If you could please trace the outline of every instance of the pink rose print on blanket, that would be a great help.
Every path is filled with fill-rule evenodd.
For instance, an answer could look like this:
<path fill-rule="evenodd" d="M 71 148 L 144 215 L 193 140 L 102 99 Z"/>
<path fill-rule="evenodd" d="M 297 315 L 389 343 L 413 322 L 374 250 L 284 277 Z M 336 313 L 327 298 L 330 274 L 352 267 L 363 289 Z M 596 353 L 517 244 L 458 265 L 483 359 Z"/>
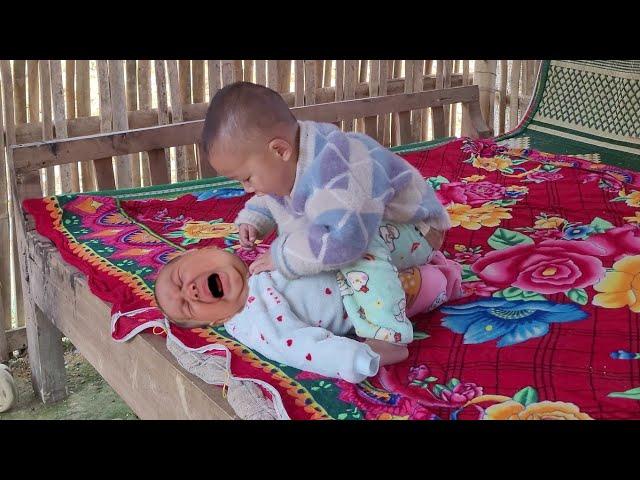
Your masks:
<path fill-rule="evenodd" d="M 563 293 L 570 290 L 590 286 L 604 278 L 606 272 L 599 257 L 603 255 L 604 249 L 592 243 L 560 240 L 546 240 L 537 245 L 519 245 L 491 252 L 473 264 L 471 268 L 486 284 L 503 288 L 514 286 L 523 290 L 546 294 Z"/>
<path fill-rule="evenodd" d="M 603 250 L 601 254 L 606 265 L 610 265 L 623 257 L 640 254 L 640 227 L 633 225 L 627 225 L 611 229 L 603 233 L 591 235 L 587 241 Z"/>
<path fill-rule="evenodd" d="M 456 182 L 441 184 L 436 194 L 441 203 L 445 205 L 452 203 L 465 204 L 473 206 L 478 206 L 490 201 L 502 199 L 506 194 L 506 188 L 501 185 L 486 181 L 468 183 Z"/>

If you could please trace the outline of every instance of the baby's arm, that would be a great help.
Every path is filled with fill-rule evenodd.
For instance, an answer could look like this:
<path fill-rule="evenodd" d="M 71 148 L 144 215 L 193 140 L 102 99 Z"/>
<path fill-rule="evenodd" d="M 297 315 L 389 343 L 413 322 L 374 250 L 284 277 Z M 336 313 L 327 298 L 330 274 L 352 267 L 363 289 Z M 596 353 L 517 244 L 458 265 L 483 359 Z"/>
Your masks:
<path fill-rule="evenodd" d="M 263 197 L 255 195 L 245 203 L 244 207 L 238 214 L 234 223 L 237 225 L 246 224 L 254 226 L 258 232 L 258 238 L 263 238 L 273 231 L 276 227 L 276 223 L 270 210 Z"/>
<path fill-rule="evenodd" d="M 377 373 L 380 357 L 368 345 L 349 338 L 334 335 L 324 328 L 311 326 L 300 320 L 290 307 L 286 299 L 278 292 L 271 288 L 268 292 L 264 287 L 261 295 L 253 294 L 244 311 L 225 324 L 227 331 L 241 342 L 272 360 L 303 370 L 335 378 L 341 378 L 352 383 L 357 383 Z M 266 272 L 259 277 L 268 276 Z M 264 286 L 266 282 L 258 282 Z"/>

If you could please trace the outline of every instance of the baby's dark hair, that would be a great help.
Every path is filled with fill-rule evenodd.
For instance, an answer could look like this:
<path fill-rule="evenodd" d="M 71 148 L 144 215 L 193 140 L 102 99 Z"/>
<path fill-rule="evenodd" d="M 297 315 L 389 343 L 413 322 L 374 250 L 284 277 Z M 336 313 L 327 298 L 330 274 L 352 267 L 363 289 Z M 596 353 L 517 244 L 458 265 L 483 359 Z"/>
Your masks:
<path fill-rule="evenodd" d="M 280 94 L 273 90 L 264 86 L 248 82 L 235 82 L 220 89 L 213 97 L 207 111 L 203 128 L 200 147 L 206 158 L 209 154 L 211 146 L 222 137 L 227 136 L 235 137 L 233 139 L 249 138 L 257 134 L 268 135 L 278 125 L 292 125 L 296 123 L 296 119 Z"/>

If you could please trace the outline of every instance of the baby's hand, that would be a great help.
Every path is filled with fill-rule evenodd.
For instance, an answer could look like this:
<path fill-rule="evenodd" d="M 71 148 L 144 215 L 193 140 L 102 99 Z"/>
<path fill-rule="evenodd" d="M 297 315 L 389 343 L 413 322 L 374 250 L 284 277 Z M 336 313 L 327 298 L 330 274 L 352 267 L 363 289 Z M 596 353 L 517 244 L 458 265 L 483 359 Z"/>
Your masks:
<path fill-rule="evenodd" d="M 249 270 L 250 274 L 257 274 L 266 271 L 271 271 L 275 270 L 275 266 L 272 259 L 271 252 L 267 251 L 260 256 L 249 266 Z"/>
<path fill-rule="evenodd" d="M 444 242 L 445 232 L 437 229 L 431 228 L 428 232 L 425 237 L 427 241 L 431 246 L 435 250 L 440 250 Z"/>
<path fill-rule="evenodd" d="M 258 235 L 258 231 L 256 227 L 252 225 L 248 224 L 240 224 L 239 229 L 240 245 L 244 248 L 249 249 L 253 249 L 255 241 Z"/>

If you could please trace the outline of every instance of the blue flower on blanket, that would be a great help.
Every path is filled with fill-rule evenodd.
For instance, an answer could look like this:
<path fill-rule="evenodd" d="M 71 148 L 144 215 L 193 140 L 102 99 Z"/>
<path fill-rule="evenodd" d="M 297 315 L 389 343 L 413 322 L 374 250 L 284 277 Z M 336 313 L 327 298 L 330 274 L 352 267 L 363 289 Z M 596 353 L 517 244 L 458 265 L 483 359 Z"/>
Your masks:
<path fill-rule="evenodd" d="M 240 188 L 223 188 L 219 189 L 213 189 L 204 191 L 193 195 L 196 196 L 198 202 L 208 200 L 213 198 L 218 199 L 222 199 L 238 197 L 245 195 L 244 189 Z"/>
<path fill-rule="evenodd" d="M 585 239 L 595 231 L 591 226 L 587 225 L 570 225 L 565 227 L 563 231 L 563 238 L 567 240 L 572 240 Z"/>
<path fill-rule="evenodd" d="M 574 304 L 562 304 L 546 301 L 512 301 L 497 299 L 487 299 L 460 305 L 442 307 L 441 312 L 447 315 L 442 320 L 443 325 L 456 333 L 464 334 L 464 344 L 477 344 L 499 339 L 496 347 L 502 347 L 518 344 L 533 338 L 541 337 L 547 334 L 551 323 L 570 322 L 586 319 L 587 314 Z"/>

